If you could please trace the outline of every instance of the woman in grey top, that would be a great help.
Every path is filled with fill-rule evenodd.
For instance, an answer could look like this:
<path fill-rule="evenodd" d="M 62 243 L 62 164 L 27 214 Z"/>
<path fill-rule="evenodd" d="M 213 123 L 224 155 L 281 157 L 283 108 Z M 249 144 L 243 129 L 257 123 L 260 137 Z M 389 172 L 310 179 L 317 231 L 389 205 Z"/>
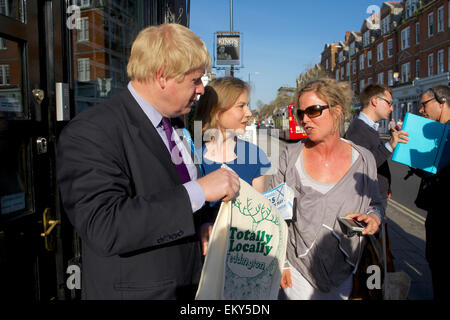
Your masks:
<path fill-rule="evenodd" d="M 381 205 L 377 181 L 377 167 L 372 154 L 366 149 L 341 138 L 344 120 L 352 94 L 347 83 L 328 79 L 321 79 L 310 82 L 297 93 L 295 114 L 308 135 L 306 139 L 286 147 L 280 155 L 279 169 L 270 182 L 272 187 L 285 181 L 295 192 L 297 209 L 289 225 L 289 235 L 287 247 L 287 265 L 283 272 L 281 284 L 280 298 L 297 299 L 348 299 L 351 293 L 352 283 L 352 273 L 355 271 L 365 243 L 364 235 L 377 233 L 384 211 Z M 346 216 L 365 222 L 366 226 L 361 235 L 348 237 L 336 219 Z"/>

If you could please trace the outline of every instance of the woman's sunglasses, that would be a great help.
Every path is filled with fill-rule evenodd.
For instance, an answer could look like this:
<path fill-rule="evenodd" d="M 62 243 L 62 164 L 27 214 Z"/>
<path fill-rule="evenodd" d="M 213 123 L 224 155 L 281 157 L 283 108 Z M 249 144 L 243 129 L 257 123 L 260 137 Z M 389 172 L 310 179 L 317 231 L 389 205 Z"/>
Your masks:
<path fill-rule="evenodd" d="M 297 116 L 299 120 L 302 120 L 305 114 L 310 118 L 314 118 L 318 117 L 323 114 L 322 113 L 323 110 L 329 108 L 329 106 L 327 105 L 315 105 L 307 107 L 305 110 L 303 110 L 297 109 Z"/>

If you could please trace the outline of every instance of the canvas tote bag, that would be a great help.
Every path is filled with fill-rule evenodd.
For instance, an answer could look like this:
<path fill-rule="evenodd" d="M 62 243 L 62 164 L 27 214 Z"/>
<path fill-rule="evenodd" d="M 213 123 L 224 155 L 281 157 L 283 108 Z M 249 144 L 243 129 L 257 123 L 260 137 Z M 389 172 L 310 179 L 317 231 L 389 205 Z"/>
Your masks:
<path fill-rule="evenodd" d="M 238 300 L 277 299 L 280 284 L 282 268 L 284 264 L 288 231 L 287 226 L 280 213 L 269 201 L 246 182 L 240 178 L 240 190 L 235 199 L 222 203 L 212 231 L 196 297 L 197 300 L 217 300 L 221 299 Z"/>

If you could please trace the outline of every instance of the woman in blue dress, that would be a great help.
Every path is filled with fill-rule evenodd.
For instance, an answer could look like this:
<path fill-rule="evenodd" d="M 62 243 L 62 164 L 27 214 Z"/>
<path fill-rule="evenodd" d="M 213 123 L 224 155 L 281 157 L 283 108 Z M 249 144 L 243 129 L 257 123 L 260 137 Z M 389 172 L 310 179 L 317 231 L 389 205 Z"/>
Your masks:
<path fill-rule="evenodd" d="M 205 92 L 198 102 L 195 119 L 202 122 L 203 143 L 202 148 L 202 164 L 206 175 L 225 164 L 237 173 L 239 177 L 251 185 L 259 192 L 264 192 L 265 186 L 265 173 L 270 169 L 270 162 L 263 150 L 251 143 L 238 138 L 239 134 L 245 133 L 247 123 L 252 114 L 249 108 L 249 85 L 240 79 L 232 77 L 222 77 L 211 81 L 205 88 Z M 201 233 L 203 254 L 205 254 L 210 233 L 220 206 L 220 200 L 213 203 L 209 203 L 203 211 Z"/>

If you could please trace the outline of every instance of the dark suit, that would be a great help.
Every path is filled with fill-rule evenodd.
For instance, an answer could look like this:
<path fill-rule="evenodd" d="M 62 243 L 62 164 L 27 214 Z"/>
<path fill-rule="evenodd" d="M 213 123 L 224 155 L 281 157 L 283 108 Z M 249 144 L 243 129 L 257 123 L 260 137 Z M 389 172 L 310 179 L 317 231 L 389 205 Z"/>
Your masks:
<path fill-rule="evenodd" d="M 86 110 L 73 119 L 62 132 L 58 144 L 57 177 L 65 210 L 82 241 L 82 298 L 87 299 L 167 299 L 192 298 L 201 270 L 200 246 L 196 236 L 190 200 L 168 151 L 159 134 L 127 89 L 106 102 Z"/>
<path fill-rule="evenodd" d="M 379 138 L 379 133 L 361 120 L 357 118 L 352 121 L 345 134 L 344 138 L 349 140 L 371 151 L 375 159 L 377 167 L 377 177 L 381 196 L 384 201 L 387 201 L 388 193 L 391 182 L 391 175 L 388 163 L 388 160 L 392 154 L 385 146 L 383 141 Z"/>

